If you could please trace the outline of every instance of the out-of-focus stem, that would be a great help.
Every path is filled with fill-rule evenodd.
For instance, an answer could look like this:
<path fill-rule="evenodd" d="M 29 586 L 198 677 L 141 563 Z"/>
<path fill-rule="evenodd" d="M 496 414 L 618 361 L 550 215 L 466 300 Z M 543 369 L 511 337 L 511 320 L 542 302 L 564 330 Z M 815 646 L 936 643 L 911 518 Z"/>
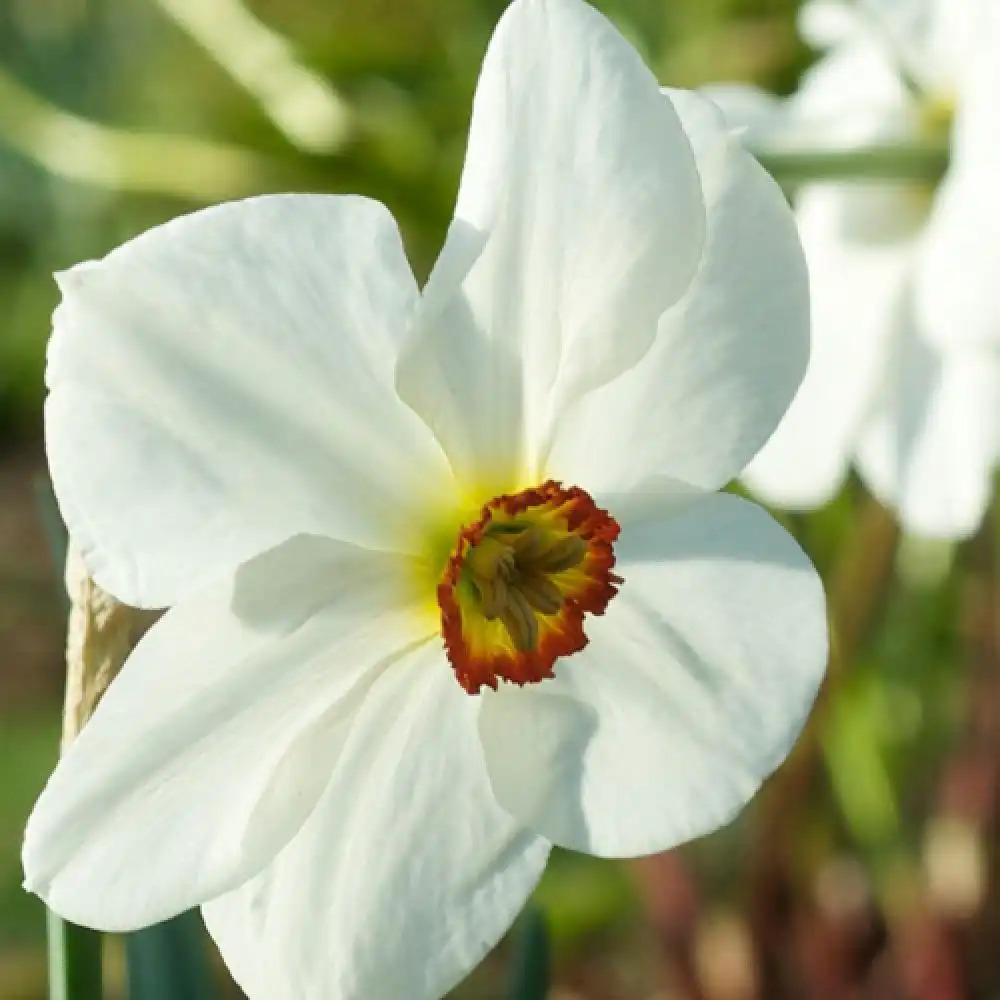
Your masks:
<path fill-rule="evenodd" d="M 967 576 L 965 586 L 965 609 L 964 622 L 970 659 L 974 670 L 984 677 L 994 678 L 1000 668 L 1000 608 L 997 603 L 1000 584 L 1000 502 L 995 501 L 975 536 L 969 541 L 966 551 Z"/>
<path fill-rule="evenodd" d="M 982 883 L 976 886 L 963 912 L 945 914 L 952 946 L 961 954 L 966 979 L 964 995 L 995 995 L 1000 987 L 1000 974 L 995 961 L 997 935 L 1000 931 L 1000 768 L 997 763 L 1000 758 L 1000 501 L 996 497 L 977 534 L 969 542 L 963 552 L 962 622 L 968 668 L 968 688 L 965 699 L 964 737 L 954 750 L 950 766 L 944 769 L 939 794 L 938 822 L 945 819 L 964 831 L 968 848 L 983 857 Z M 978 786 L 978 794 L 969 793 L 969 786 Z"/>
<path fill-rule="evenodd" d="M 828 588 L 828 602 L 831 632 L 831 653 L 825 694 L 843 671 L 848 668 L 868 636 L 872 624 L 883 605 L 893 576 L 895 557 L 900 536 L 899 527 L 892 513 L 870 497 L 866 496 L 858 513 L 855 523 L 831 575 Z"/>
<path fill-rule="evenodd" d="M 769 148 L 765 145 L 753 149 L 755 156 L 774 178 L 785 187 L 794 187 L 806 182 L 832 180 L 937 183 L 944 175 L 949 165 L 949 151 L 945 146 L 922 144 L 905 146 L 889 145 L 847 150 L 793 149 Z"/>
<path fill-rule="evenodd" d="M 785 904 L 789 897 L 790 860 L 784 852 L 790 839 L 782 831 L 786 831 L 808 807 L 810 789 L 822 765 L 821 724 L 826 704 L 867 640 L 883 606 L 893 580 L 899 528 L 892 514 L 869 496 L 864 496 L 828 581 L 828 603 L 831 641 L 830 658 L 826 677 L 810 721 L 795 751 L 762 793 L 748 873 L 753 903 L 751 919 L 761 959 L 762 995 L 778 1000 L 788 994 L 781 968 L 781 956 L 787 954 L 788 932 Z"/>
<path fill-rule="evenodd" d="M 899 527 L 892 513 L 866 493 L 828 580 L 827 594 L 830 640 L 830 652 L 827 672 L 811 719 L 796 750 L 772 782 L 767 798 L 781 797 L 784 786 L 806 787 L 819 760 L 819 735 L 817 723 L 837 683 L 847 671 L 869 635 L 871 627 L 883 605 L 893 578 L 894 563 L 900 535 Z M 784 818 L 781 810 L 772 817 L 777 824 Z"/>

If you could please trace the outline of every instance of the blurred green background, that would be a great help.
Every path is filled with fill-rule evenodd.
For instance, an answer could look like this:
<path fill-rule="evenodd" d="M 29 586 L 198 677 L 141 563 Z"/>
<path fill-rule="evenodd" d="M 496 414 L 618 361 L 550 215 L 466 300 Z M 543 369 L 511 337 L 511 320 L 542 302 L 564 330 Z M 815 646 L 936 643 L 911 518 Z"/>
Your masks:
<path fill-rule="evenodd" d="M 0 1000 L 40 1000 L 44 995 L 43 913 L 20 889 L 19 844 L 24 818 L 54 759 L 58 740 L 64 628 L 56 581 L 38 516 L 35 484 L 44 471 L 40 434 L 44 348 L 56 294 L 51 272 L 105 252 L 145 228 L 212 201 L 276 190 L 360 192 L 385 201 L 400 221 L 417 274 L 426 275 L 450 216 L 479 61 L 504 3 L 497 0 L 76 0 L 0 0 Z M 559 855 L 538 893 L 554 928 L 557 997 L 734 1000 L 829 997 L 1000 998 L 1000 898 L 995 853 L 1000 728 L 995 541 L 989 528 L 963 547 L 900 540 L 891 518 L 852 484 L 826 511 L 785 520 L 817 561 L 828 583 L 836 641 L 830 682 L 799 750 L 737 824 L 681 851 L 625 865 Z M 663 82 L 680 87 L 744 78 L 787 92 L 813 56 L 795 39 L 795 0 L 609 0 L 598 4 L 640 49 Z M 468 997 L 500 996 L 506 952 L 503 947 L 459 992 Z M 121 987 L 119 946 L 110 941 L 111 996 Z"/>

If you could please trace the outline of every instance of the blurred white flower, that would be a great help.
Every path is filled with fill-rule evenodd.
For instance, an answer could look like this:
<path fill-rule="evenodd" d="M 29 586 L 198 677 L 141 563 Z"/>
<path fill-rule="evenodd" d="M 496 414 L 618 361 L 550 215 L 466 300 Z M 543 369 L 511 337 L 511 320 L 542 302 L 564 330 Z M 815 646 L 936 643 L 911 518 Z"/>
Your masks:
<path fill-rule="evenodd" d="M 813 351 L 806 379 L 782 426 L 747 471 L 745 481 L 758 496 L 782 506 L 806 508 L 823 503 L 837 491 L 852 461 L 875 496 L 896 509 L 905 528 L 919 534 L 956 539 L 975 532 L 987 505 L 1000 447 L 1000 187 L 1000 6 L 993 0 L 872 0 L 856 3 L 817 0 L 803 8 L 801 26 L 808 39 L 831 50 L 807 73 L 798 92 L 784 103 L 745 88 L 717 88 L 711 92 L 733 124 L 743 124 L 764 148 L 856 148 L 891 143 L 951 142 L 951 166 L 936 192 L 921 184 L 827 182 L 806 184 L 797 194 L 797 216 L 810 270 L 813 305 Z"/>
<path fill-rule="evenodd" d="M 55 487 L 71 533 L 98 583 L 131 604 L 173 607 L 140 644 L 41 794 L 25 835 L 26 885 L 69 920 L 115 930 L 145 926 L 198 903 L 233 975 L 253 999 L 435 997 L 447 991 L 502 935 L 535 885 L 552 844 L 618 857 L 662 850 L 727 822 L 791 748 L 814 697 L 827 655 L 822 586 L 801 549 L 760 508 L 717 490 L 738 474 L 776 425 L 801 380 L 808 354 L 806 275 L 793 219 L 777 186 L 727 132 L 711 104 L 691 94 L 663 94 L 636 54 L 600 15 L 576 0 L 519 0 L 505 13 L 484 60 L 455 217 L 429 283 L 418 292 L 393 221 L 382 205 L 357 197 L 281 196 L 225 205 L 179 219 L 65 275 L 50 348 L 46 438 Z"/>

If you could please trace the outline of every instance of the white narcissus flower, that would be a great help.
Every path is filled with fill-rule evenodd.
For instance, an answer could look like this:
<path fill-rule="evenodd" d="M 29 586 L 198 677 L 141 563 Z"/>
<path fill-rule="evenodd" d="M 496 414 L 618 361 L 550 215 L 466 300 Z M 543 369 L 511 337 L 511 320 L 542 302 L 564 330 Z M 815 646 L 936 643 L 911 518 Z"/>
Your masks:
<path fill-rule="evenodd" d="M 951 141 L 951 166 L 939 187 L 889 182 L 813 182 L 797 193 L 797 214 L 812 281 L 813 351 L 804 384 L 781 427 L 748 470 L 744 481 L 759 497 L 782 506 L 805 509 L 826 502 L 838 489 L 851 462 L 876 496 L 896 509 L 905 529 L 929 536 L 959 539 L 975 531 L 987 506 L 1000 450 L 1000 187 L 1000 6 L 993 0 L 868 0 L 858 3 L 816 0 L 802 10 L 802 27 L 810 41 L 831 49 L 806 75 L 797 94 L 780 103 L 748 90 L 727 88 L 711 90 L 734 124 L 743 123 L 762 147 L 859 149 L 872 145 Z"/>
<path fill-rule="evenodd" d="M 24 846 L 26 885 L 71 921 L 113 930 L 141 927 L 198 904 L 232 974 L 254 1000 L 440 996 L 476 964 L 505 931 L 534 887 L 553 844 L 610 857 L 660 851 L 729 821 L 788 752 L 811 705 L 827 659 L 822 584 L 796 543 L 758 507 L 718 490 L 736 476 L 777 424 L 804 373 L 808 351 L 807 279 L 793 220 L 780 192 L 703 98 L 661 91 L 634 51 L 599 14 L 576 0 L 518 0 L 505 13 L 483 63 L 454 223 L 427 287 L 417 290 L 393 220 L 381 205 L 359 197 L 269 196 L 185 216 L 64 275 L 50 352 L 47 442 L 55 488 L 72 535 L 99 584 L 132 605 L 172 607 L 142 641 L 51 778 L 30 819 Z"/>

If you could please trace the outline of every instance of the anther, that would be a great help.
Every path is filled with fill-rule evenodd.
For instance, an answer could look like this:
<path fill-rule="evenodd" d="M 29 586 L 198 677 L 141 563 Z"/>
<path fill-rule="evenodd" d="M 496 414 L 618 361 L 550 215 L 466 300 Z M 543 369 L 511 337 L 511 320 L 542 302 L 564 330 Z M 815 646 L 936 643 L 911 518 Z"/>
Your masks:
<path fill-rule="evenodd" d="M 544 614 L 556 614 L 560 609 L 563 603 L 563 598 L 557 586 L 540 573 L 532 573 L 528 575 L 522 575 L 517 583 L 517 588 L 535 611 Z"/>
<path fill-rule="evenodd" d="M 488 620 L 501 619 L 518 651 L 531 651 L 537 646 L 539 630 L 536 614 L 555 615 L 561 610 L 564 600 L 559 588 L 548 576 L 572 568 L 581 562 L 587 551 L 587 543 L 574 535 L 565 535 L 554 540 L 537 526 L 531 525 L 513 532 L 499 527 L 485 534 L 469 552 L 466 559 L 467 576 L 478 594 L 481 614 Z"/>
<path fill-rule="evenodd" d="M 466 566 L 476 580 L 492 580 L 499 575 L 508 578 L 515 569 L 515 559 L 511 548 L 502 541 L 490 535 L 486 535 L 468 554 Z"/>
<path fill-rule="evenodd" d="M 519 561 L 528 562 L 535 560 L 545 552 L 545 541 L 542 533 L 537 527 L 532 525 L 517 533 L 511 540 L 511 544 Z"/>
<path fill-rule="evenodd" d="M 581 562 L 587 552 L 587 545 L 584 540 L 574 535 L 567 535 L 557 541 L 546 549 L 538 556 L 531 561 L 531 568 L 537 571 L 545 573 L 558 573 L 572 568 Z"/>
<path fill-rule="evenodd" d="M 516 648 L 522 652 L 534 650 L 537 646 L 538 640 L 538 623 L 534 612 L 525 596 L 519 590 L 511 589 L 509 593 L 508 602 L 501 613 L 500 618 Z"/>
<path fill-rule="evenodd" d="M 535 488 L 495 498 L 483 507 L 481 519 L 462 528 L 437 590 L 445 647 L 461 686 L 472 695 L 485 686 L 496 689 L 501 678 L 519 685 L 552 677 L 554 661 L 583 649 L 587 641 L 583 626 L 585 614 L 600 615 L 623 581 L 612 573 L 618 525 L 608 512 L 597 507 L 583 490 L 548 481 Z"/>
<path fill-rule="evenodd" d="M 491 578 L 474 577 L 473 581 L 480 596 L 482 614 L 488 619 L 493 620 L 499 617 L 509 598 L 509 589 L 505 578 L 501 575 Z"/>

